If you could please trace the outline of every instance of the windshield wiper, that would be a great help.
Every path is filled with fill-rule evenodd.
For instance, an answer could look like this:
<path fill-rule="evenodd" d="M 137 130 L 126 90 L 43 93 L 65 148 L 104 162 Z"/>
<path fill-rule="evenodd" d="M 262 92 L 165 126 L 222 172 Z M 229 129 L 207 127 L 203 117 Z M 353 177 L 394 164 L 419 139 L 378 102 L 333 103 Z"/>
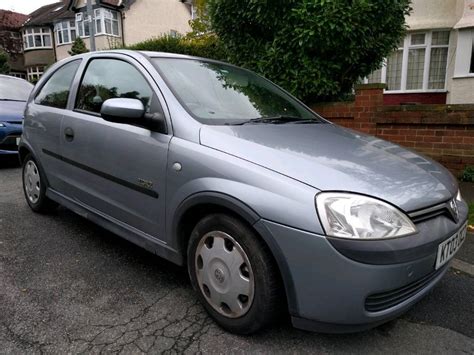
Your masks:
<path fill-rule="evenodd" d="M 278 115 L 276 116 L 262 117 L 256 118 L 234 124 L 237 125 L 243 125 L 251 123 L 267 123 L 273 124 L 296 123 L 321 123 L 321 121 L 314 119 L 304 119 L 300 117 L 288 115 Z"/>
<path fill-rule="evenodd" d="M 4 99 L 0 98 L 0 101 L 10 101 L 21 102 L 25 102 L 26 100 L 13 99 L 3 98 Z"/>

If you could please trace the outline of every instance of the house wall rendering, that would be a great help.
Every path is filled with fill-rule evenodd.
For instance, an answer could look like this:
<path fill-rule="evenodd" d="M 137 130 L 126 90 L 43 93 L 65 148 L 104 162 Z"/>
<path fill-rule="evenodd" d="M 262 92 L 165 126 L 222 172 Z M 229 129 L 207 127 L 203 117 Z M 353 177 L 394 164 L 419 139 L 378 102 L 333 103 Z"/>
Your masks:
<path fill-rule="evenodd" d="M 130 45 L 155 37 L 175 31 L 176 33 L 185 34 L 190 31 L 189 21 L 191 18 L 191 7 L 177 0 L 139 0 L 132 3 L 127 11 L 123 11 L 124 40 L 126 45 Z"/>

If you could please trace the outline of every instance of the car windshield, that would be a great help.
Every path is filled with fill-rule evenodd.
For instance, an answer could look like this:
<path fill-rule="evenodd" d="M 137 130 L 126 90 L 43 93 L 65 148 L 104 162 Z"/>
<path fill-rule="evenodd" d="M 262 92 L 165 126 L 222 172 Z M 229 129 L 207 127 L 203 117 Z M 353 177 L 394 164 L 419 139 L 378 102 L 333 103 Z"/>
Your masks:
<path fill-rule="evenodd" d="M 20 80 L 15 78 L 9 78 L 4 76 L 0 76 L 0 101 L 27 101 L 30 93 L 34 86 L 28 82 L 24 80 Z"/>
<path fill-rule="evenodd" d="M 242 124 L 254 122 L 264 123 L 268 122 L 272 123 L 281 122 L 319 123 L 324 121 L 292 97 L 266 79 L 252 72 L 234 66 L 221 63 L 192 59 L 164 58 L 152 58 L 153 63 L 180 102 L 191 115 L 203 123 L 216 125 L 231 124 Z"/>

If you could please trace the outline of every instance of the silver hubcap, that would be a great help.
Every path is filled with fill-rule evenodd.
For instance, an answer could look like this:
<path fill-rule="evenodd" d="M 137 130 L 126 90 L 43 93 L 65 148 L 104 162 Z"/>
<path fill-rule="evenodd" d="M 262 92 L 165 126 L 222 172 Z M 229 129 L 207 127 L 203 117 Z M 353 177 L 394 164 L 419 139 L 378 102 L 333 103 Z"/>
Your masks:
<path fill-rule="evenodd" d="M 28 161 L 24 170 L 24 187 L 28 198 L 31 202 L 35 204 L 39 200 L 40 192 L 40 178 L 39 171 L 35 163 L 32 160 Z"/>
<path fill-rule="evenodd" d="M 198 245 L 195 257 L 196 276 L 200 287 L 208 302 L 216 311 L 225 316 L 231 318 L 235 318 L 243 316 L 249 309 L 252 304 L 254 295 L 254 277 L 250 263 L 246 254 L 240 245 L 229 235 L 220 231 L 212 231 L 203 236 Z"/>

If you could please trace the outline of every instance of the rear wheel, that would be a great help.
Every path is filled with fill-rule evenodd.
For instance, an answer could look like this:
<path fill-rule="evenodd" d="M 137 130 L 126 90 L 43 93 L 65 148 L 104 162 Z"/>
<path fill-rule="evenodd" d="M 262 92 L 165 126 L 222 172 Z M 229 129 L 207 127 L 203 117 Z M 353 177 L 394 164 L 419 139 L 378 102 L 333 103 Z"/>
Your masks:
<path fill-rule="evenodd" d="M 271 254 L 263 243 L 248 226 L 236 218 L 223 214 L 214 214 L 204 218 L 197 224 L 192 233 L 188 248 L 188 269 L 193 286 L 197 292 L 201 301 L 208 312 L 220 326 L 229 331 L 240 334 L 248 334 L 258 331 L 270 323 L 278 314 L 278 305 L 281 300 L 279 282 L 279 276 L 276 270 Z"/>
<path fill-rule="evenodd" d="M 23 188 L 26 200 L 31 209 L 36 212 L 43 213 L 51 213 L 58 205 L 47 197 L 46 196 L 46 186 L 44 177 L 35 160 L 31 154 L 28 154 L 23 161 L 23 170 L 22 174 L 23 178 Z"/>

